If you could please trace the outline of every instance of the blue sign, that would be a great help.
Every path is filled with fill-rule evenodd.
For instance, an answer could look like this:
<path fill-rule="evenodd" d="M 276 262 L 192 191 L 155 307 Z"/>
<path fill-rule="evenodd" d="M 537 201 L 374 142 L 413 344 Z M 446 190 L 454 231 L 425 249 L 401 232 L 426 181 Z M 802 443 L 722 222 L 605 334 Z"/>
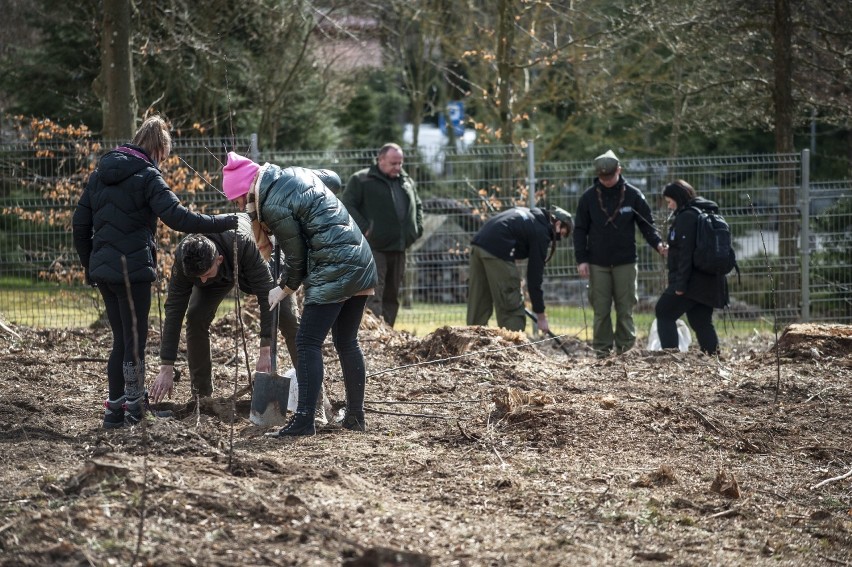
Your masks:
<path fill-rule="evenodd" d="M 464 103 L 461 101 L 450 101 L 446 108 L 446 115 L 449 116 L 449 122 L 452 124 L 454 133 L 456 137 L 460 137 L 464 135 L 464 127 L 463 123 L 464 113 Z M 447 121 L 444 113 L 440 113 L 438 124 L 441 131 L 444 135 L 447 135 Z"/>

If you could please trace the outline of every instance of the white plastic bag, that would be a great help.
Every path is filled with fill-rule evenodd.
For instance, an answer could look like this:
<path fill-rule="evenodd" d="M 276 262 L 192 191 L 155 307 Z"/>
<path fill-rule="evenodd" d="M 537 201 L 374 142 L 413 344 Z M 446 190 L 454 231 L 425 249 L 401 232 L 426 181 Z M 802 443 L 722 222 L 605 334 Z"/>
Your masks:
<path fill-rule="evenodd" d="M 678 349 L 682 352 L 687 352 L 692 340 L 690 331 L 686 323 L 682 319 L 677 319 L 678 345 Z M 655 318 L 650 329 L 647 348 L 649 350 L 662 350 L 657 328 L 657 321 Z"/>
<path fill-rule="evenodd" d="M 296 412 L 298 405 L 298 385 L 295 368 L 290 368 L 283 376 L 290 379 L 290 385 L 289 389 L 287 409 L 292 412 Z M 327 414 L 331 414 L 332 409 L 331 403 L 323 391 L 323 405 Z"/>
<path fill-rule="evenodd" d="M 298 403 L 298 385 L 296 376 L 296 372 L 294 368 L 290 368 L 284 375 L 284 377 L 289 378 L 290 382 L 287 409 L 292 412 L 296 411 Z"/>

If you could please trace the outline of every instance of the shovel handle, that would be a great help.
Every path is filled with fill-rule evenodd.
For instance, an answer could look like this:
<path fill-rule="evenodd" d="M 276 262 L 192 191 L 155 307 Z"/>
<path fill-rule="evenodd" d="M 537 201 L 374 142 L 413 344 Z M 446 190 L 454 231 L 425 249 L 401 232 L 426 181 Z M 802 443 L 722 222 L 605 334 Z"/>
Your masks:
<path fill-rule="evenodd" d="M 280 303 L 272 309 L 271 349 L 270 347 L 271 369 L 271 375 L 277 375 L 277 346 L 278 326 Z M 280 247 L 276 241 L 274 248 L 273 259 L 273 280 L 274 286 L 278 286 L 278 279 L 280 275 L 280 260 L 281 252 Z"/>

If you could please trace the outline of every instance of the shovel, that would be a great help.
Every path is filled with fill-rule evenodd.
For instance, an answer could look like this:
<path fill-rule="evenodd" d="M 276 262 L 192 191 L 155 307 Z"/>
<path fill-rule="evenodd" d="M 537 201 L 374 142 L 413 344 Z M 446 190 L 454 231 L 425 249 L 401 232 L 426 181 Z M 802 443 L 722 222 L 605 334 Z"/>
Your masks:
<path fill-rule="evenodd" d="M 565 354 L 571 356 L 572 354 L 564 343 L 558 339 L 557 335 L 555 335 L 552 331 L 548 330 L 547 334 L 561 349 Z M 524 310 L 526 314 L 533 322 L 537 322 L 537 318 L 534 313 L 527 309 Z"/>
<path fill-rule="evenodd" d="M 249 419 L 253 424 L 268 427 L 284 425 L 287 410 L 290 385 L 290 379 L 277 374 L 278 305 L 272 311 L 271 372 L 255 372 L 254 377 Z M 275 285 L 278 285 L 280 254 L 280 248 L 276 242 L 274 253 L 273 277 Z"/>

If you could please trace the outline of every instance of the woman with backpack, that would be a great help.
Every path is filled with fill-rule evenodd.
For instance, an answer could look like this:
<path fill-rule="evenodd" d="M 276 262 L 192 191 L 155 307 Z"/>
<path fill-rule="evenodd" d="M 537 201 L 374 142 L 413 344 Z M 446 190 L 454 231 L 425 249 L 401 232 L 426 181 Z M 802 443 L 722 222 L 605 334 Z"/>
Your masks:
<path fill-rule="evenodd" d="M 712 320 L 713 308 L 722 308 L 728 304 L 728 289 L 725 275 L 705 272 L 695 268 L 693 260 L 696 248 L 699 216 L 702 212 L 718 213 L 718 205 L 714 202 L 697 196 L 695 189 L 687 181 L 677 180 L 665 186 L 663 193 L 668 209 L 672 210 L 667 240 L 668 248 L 667 266 L 668 270 L 668 286 L 659 299 L 655 309 L 661 348 L 665 349 L 678 347 L 677 319 L 686 313 L 688 323 L 695 332 L 701 351 L 710 355 L 718 354 L 718 337 Z"/>

